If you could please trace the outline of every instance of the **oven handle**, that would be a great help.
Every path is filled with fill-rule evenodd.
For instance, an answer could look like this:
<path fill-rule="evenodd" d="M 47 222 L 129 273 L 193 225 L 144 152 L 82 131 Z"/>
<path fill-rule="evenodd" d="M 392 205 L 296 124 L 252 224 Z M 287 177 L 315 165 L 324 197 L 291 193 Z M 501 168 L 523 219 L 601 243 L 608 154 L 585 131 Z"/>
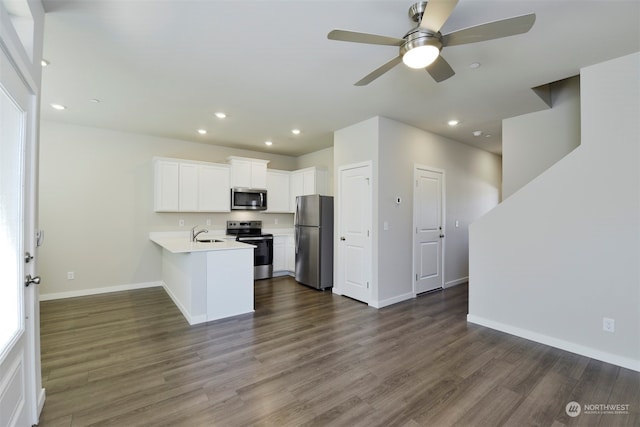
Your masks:
<path fill-rule="evenodd" d="M 255 237 L 238 237 L 237 236 L 236 241 L 248 242 L 249 241 L 260 241 L 273 240 L 273 237 L 271 236 L 263 236 L 257 237 L 253 236 Z"/>

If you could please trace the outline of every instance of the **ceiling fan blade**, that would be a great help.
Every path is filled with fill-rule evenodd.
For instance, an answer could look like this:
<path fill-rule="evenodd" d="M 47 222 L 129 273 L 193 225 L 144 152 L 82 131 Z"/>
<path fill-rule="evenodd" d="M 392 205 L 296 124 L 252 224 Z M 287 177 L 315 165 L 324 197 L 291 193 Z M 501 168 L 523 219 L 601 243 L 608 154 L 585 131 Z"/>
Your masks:
<path fill-rule="evenodd" d="M 441 82 L 451 77 L 456 74 L 448 62 L 440 55 L 433 63 L 426 68 L 426 70 L 436 82 Z"/>
<path fill-rule="evenodd" d="M 379 45 L 399 46 L 405 41 L 402 39 L 372 34 L 356 32 L 345 30 L 341 30 L 335 29 L 328 33 L 327 38 L 333 40 Z"/>
<path fill-rule="evenodd" d="M 536 19 L 536 14 L 525 15 L 491 22 L 475 26 L 460 30 L 444 35 L 442 40 L 443 46 L 451 46 L 478 42 L 516 35 L 528 32 L 532 27 Z"/>
<path fill-rule="evenodd" d="M 424 11 L 420 25 L 421 28 L 437 32 L 440 30 L 451 14 L 459 1 L 457 0 L 429 0 Z"/>
<path fill-rule="evenodd" d="M 382 75 L 397 65 L 402 61 L 402 56 L 397 56 L 381 66 L 354 84 L 356 86 L 363 86 L 368 84 Z"/>

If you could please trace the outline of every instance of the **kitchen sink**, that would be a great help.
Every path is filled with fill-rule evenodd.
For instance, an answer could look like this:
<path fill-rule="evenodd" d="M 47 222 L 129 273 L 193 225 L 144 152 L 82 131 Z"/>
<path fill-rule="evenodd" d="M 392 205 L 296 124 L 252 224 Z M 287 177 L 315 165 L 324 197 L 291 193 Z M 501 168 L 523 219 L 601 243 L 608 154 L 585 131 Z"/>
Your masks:
<path fill-rule="evenodd" d="M 224 242 L 224 240 L 214 239 L 197 239 L 196 242 L 203 243 L 220 243 Z"/>

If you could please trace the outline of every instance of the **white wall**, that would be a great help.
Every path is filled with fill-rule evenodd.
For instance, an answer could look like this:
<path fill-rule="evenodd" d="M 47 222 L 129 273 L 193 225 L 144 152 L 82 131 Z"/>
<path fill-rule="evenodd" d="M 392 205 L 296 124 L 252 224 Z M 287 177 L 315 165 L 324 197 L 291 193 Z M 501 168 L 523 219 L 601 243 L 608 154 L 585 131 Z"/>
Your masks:
<path fill-rule="evenodd" d="M 550 84 L 553 108 L 534 114 L 529 114 L 503 120 L 503 140 L 502 144 L 503 170 L 503 195 L 505 199 L 525 185 L 578 146 L 580 142 L 580 83 L 578 76 Z"/>
<path fill-rule="evenodd" d="M 640 121 L 640 52 L 584 69 L 581 73 L 581 145 L 473 225 L 470 230 L 470 270 L 469 321 L 487 326 L 636 370 L 640 370 Z M 616 333 L 603 332 L 603 317 L 615 319 Z M 532 113 L 532 122 L 538 122 L 537 113 Z"/>
<path fill-rule="evenodd" d="M 261 153 L 202 144 L 65 124 L 58 122 L 41 121 L 40 168 L 40 227 L 45 230 L 45 243 L 40 249 L 41 292 L 44 298 L 70 296 L 135 285 L 153 284 L 161 278 L 161 250 L 147 238 L 150 231 L 188 230 L 196 224 L 205 225 L 208 218 L 212 220 L 211 230 L 225 230 L 227 219 L 262 219 L 264 227 L 293 227 L 293 216 L 289 214 L 273 214 L 242 212 L 209 214 L 191 213 L 153 213 L 153 182 L 152 157 L 161 156 L 225 163 L 228 155 L 270 159 L 269 168 L 291 170 L 296 169 L 296 159 L 292 157 Z M 66 280 L 69 271 L 75 272 L 75 280 Z M 178 227 L 178 219 L 185 219 L 185 227 Z"/>
<path fill-rule="evenodd" d="M 445 287 L 465 282 L 468 275 L 468 225 L 497 205 L 500 198 L 501 176 L 501 162 L 498 156 L 384 117 L 376 117 L 339 131 L 335 133 L 334 142 L 335 169 L 342 165 L 370 160 L 373 164 L 373 248 L 374 282 L 372 286 L 372 305 L 381 306 L 406 298 L 413 293 L 412 267 L 413 191 L 413 171 L 416 164 L 428 166 L 444 170 L 446 175 L 445 260 Z M 398 207 L 394 201 L 398 195 L 405 201 Z M 389 223 L 389 230 L 385 231 L 383 227 L 384 220 Z M 455 220 L 459 220 L 459 227 L 455 228 Z"/>

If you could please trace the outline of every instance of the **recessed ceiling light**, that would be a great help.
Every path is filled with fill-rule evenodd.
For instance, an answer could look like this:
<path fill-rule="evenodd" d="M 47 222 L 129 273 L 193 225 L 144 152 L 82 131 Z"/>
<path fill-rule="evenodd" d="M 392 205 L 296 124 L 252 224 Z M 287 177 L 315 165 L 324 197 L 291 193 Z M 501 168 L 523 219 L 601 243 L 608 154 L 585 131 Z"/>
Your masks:
<path fill-rule="evenodd" d="M 482 65 L 478 62 L 474 62 L 474 63 L 469 64 L 469 68 L 474 69 L 476 69 L 480 67 Z"/>
<path fill-rule="evenodd" d="M 41 62 L 41 66 L 44 67 L 48 66 L 50 63 L 50 62 L 44 59 L 42 59 Z"/>
<path fill-rule="evenodd" d="M 460 123 L 459 120 L 451 119 L 453 120 L 450 120 L 446 123 L 450 126 L 455 126 L 459 124 Z"/>
<path fill-rule="evenodd" d="M 67 108 L 65 106 L 60 104 L 54 104 L 56 103 L 52 104 L 51 103 L 51 107 L 57 110 L 63 110 Z"/>
<path fill-rule="evenodd" d="M 226 118 L 228 116 L 223 112 L 216 112 L 215 115 L 217 118 L 222 119 Z"/>
<path fill-rule="evenodd" d="M 90 102 L 93 103 L 97 103 L 95 104 L 102 102 L 98 99 L 94 98 L 95 99 L 91 99 Z"/>
<path fill-rule="evenodd" d="M 294 135 L 298 135 L 302 132 L 298 129 L 292 129 L 291 131 Z"/>
<path fill-rule="evenodd" d="M 493 136 L 491 134 L 487 134 L 486 133 L 485 138 L 489 138 Z"/>
<path fill-rule="evenodd" d="M 203 129 L 198 129 L 198 131 L 197 132 L 202 135 L 205 135 L 207 132 L 207 130 Z"/>
<path fill-rule="evenodd" d="M 477 130 L 473 132 L 473 136 L 477 137 L 481 136 L 483 132 L 481 130 Z"/>
<path fill-rule="evenodd" d="M 265 145 L 270 146 L 273 144 L 272 141 L 265 141 Z"/>

